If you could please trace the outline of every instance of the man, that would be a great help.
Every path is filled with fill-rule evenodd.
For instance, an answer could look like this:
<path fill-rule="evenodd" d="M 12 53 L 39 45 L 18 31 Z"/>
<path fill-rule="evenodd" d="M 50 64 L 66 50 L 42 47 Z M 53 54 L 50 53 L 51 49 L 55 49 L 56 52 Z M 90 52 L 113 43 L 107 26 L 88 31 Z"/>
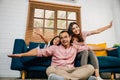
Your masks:
<path fill-rule="evenodd" d="M 79 46 L 79 49 L 74 46 L 72 46 L 71 42 L 70 44 L 71 38 L 71 37 L 68 33 L 67 31 L 63 31 L 59 34 L 61 45 L 59 46 L 54 45 L 49 47 L 45 49 L 37 49 L 37 48 L 25 53 L 17 54 L 12 54 L 7 56 L 10 57 L 16 57 L 31 56 L 40 56 L 40 57 L 44 56 L 48 57 L 46 56 L 52 56 L 52 59 L 51 66 L 47 68 L 46 72 L 49 77 L 48 76 L 48 80 L 85 80 L 94 73 L 94 69 L 92 65 L 87 65 L 80 67 L 74 67 L 74 60 L 76 56 L 77 52 L 82 51 L 84 49 L 89 49 L 88 47 L 84 46 Z"/>

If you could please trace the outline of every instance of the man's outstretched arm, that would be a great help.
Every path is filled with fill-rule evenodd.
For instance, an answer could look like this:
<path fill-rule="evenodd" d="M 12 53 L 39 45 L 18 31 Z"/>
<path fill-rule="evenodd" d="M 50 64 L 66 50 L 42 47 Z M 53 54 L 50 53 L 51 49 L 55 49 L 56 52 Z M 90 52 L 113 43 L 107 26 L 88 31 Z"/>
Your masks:
<path fill-rule="evenodd" d="M 50 46 L 49 48 L 41 49 L 35 48 L 27 52 L 23 53 L 15 54 L 11 54 L 7 56 L 9 57 L 13 57 L 11 58 L 16 57 L 17 58 L 31 56 L 36 56 L 40 57 L 45 56 L 45 57 L 53 55 L 53 52 L 55 48 L 55 46 Z"/>
<path fill-rule="evenodd" d="M 11 54 L 7 56 L 13 58 L 18 58 L 26 56 L 37 56 L 37 48 L 33 49 L 27 52 L 18 54 Z"/>

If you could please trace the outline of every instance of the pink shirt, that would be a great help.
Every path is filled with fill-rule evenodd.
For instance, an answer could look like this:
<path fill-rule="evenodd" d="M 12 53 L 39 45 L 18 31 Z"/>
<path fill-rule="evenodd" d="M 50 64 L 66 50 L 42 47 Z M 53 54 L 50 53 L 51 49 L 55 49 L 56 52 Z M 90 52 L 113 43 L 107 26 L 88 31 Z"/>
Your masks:
<path fill-rule="evenodd" d="M 49 48 L 42 49 L 38 49 L 38 54 L 36 55 L 41 57 L 44 56 L 48 57 L 46 56 L 52 56 L 52 61 L 51 65 L 55 66 L 68 67 L 74 67 L 74 60 L 76 56 L 76 55 L 78 52 L 83 50 L 84 49 L 88 49 L 88 47 L 84 46 L 79 46 L 79 50 L 73 46 L 69 46 L 71 47 L 65 49 L 62 45 L 58 46 L 52 45 L 54 46 L 47 47 Z"/>
<path fill-rule="evenodd" d="M 83 31 L 82 34 L 82 36 L 84 40 L 85 43 L 87 36 L 91 35 L 92 34 L 88 31 Z"/>
<path fill-rule="evenodd" d="M 79 42 L 75 40 L 73 42 L 76 44 L 82 44 L 80 45 L 85 44 L 87 43 L 85 43 L 86 41 L 87 36 L 91 35 L 91 32 L 89 31 L 82 31 L 82 36 L 84 40 L 84 44 L 83 42 Z"/>

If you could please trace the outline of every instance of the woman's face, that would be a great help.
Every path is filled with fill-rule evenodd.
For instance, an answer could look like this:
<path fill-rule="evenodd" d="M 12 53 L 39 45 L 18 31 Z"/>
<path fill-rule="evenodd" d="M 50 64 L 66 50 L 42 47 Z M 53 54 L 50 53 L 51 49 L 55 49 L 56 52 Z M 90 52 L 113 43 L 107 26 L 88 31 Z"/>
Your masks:
<path fill-rule="evenodd" d="M 60 39 L 61 38 L 57 37 L 53 40 L 53 45 L 58 45 L 60 43 Z"/>
<path fill-rule="evenodd" d="M 80 29 L 78 25 L 76 24 L 75 23 L 72 27 L 72 31 L 74 35 L 75 33 L 77 36 L 80 32 Z"/>

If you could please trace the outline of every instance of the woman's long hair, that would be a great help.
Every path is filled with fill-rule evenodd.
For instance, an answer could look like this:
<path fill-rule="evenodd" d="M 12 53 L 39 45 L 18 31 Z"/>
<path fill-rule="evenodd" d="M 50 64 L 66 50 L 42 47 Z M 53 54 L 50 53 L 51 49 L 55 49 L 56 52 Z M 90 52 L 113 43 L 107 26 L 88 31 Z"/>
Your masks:
<path fill-rule="evenodd" d="M 76 22 L 71 22 L 68 27 L 68 33 L 69 33 L 69 35 L 71 35 L 72 37 L 74 37 L 78 39 L 78 42 L 84 42 L 84 40 L 82 36 L 82 32 L 81 32 L 81 29 L 80 29 L 80 33 L 78 35 L 76 35 L 73 33 L 72 28 L 74 24 L 78 25 L 79 26 Z M 79 27 L 79 28 L 81 28 Z"/>

